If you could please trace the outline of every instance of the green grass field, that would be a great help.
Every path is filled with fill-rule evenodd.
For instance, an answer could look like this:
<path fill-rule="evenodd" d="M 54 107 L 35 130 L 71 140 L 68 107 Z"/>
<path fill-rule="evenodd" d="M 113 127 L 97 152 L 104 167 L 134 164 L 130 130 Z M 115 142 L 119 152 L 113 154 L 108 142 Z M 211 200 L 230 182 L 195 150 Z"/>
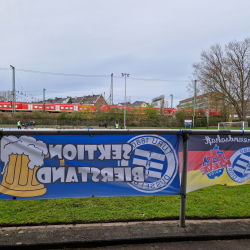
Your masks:
<path fill-rule="evenodd" d="M 145 197 L 126 197 L 104 198 L 68 199 L 42 200 L 25 200 L 0 201 L 0 226 L 27 225 L 84 223 L 124 221 L 150 220 L 179 219 L 180 206 L 180 196 L 153 196 Z M 234 187 L 215 186 L 191 192 L 187 196 L 187 205 L 186 216 L 190 219 L 233 218 L 250 218 L 250 185 Z"/>

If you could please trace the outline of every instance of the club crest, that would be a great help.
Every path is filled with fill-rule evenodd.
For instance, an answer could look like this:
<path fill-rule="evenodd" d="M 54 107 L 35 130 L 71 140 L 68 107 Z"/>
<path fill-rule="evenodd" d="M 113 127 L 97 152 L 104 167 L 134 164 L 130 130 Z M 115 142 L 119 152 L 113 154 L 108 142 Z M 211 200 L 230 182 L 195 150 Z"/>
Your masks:
<path fill-rule="evenodd" d="M 168 187 L 172 182 L 178 171 L 178 159 L 175 151 L 170 142 L 164 138 L 160 136 L 156 135 L 141 135 L 130 139 L 127 143 L 131 144 L 133 148 L 131 155 L 132 156 L 130 161 L 123 160 L 118 162 L 118 165 L 123 166 L 145 166 L 145 182 L 138 182 L 134 181 L 127 184 L 131 186 L 131 187 L 141 192 L 148 193 L 155 193 L 160 191 Z"/>
<path fill-rule="evenodd" d="M 246 147 L 238 150 L 230 157 L 231 165 L 230 164 L 227 168 L 227 172 L 230 178 L 234 181 L 238 183 L 242 183 L 246 181 L 250 178 L 250 147 Z"/>

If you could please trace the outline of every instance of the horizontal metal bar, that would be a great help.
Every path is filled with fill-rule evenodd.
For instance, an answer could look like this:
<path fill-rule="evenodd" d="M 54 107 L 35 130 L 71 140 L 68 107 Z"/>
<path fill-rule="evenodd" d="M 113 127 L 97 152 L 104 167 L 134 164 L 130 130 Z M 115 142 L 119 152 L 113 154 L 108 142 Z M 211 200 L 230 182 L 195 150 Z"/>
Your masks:
<path fill-rule="evenodd" d="M 0 130 L 0 135 L 89 135 L 93 135 L 116 134 L 170 134 L 174 134 L 178 135 L 181 131 L 182 134 L 199 135 L 241 135 L 245 134 L 246 135 L 250 135 L 250 130 L 244 130 L 246 131 L 238 130 L 196 130 L 186 129 L 182 130 L 178 129 L 89 129 L 91 130 L 85 129 L 56 129 L 52 130 L 42 129 L 24 129 L 20 130 Z"/>
<path fill-rule="evenodd" d="M 23 129 L 21 130 L 1 130 L 0 133 L 3 135 L 89 135 L 93 135 L 120 134 L 180 134 L 180 130 L 176 129 L 124 129 L 89 129 L 91 130 L 85 129 L 65 129 L 45 130 L 47 129 L 42 130 L 34 129 L 35 130 L 29 129 Z"/>
<path fill-rule="evenodd" d="M 218 130 L 209 130 L 191 129 L 185 129 L 181 131 L 183 134 L 187 133 L 191 135 L 244 135 L 242 134 L 250 135 L 250 130 Z"/>

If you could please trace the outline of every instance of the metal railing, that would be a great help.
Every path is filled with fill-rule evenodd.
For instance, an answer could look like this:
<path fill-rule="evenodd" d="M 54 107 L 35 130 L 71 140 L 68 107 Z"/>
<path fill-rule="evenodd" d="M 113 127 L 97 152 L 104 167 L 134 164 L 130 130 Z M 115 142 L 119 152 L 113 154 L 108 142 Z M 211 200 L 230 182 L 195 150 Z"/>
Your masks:
<path fill-rule="evenodd" d="M 0 141 L 3 135 L 87 135 L 91 136 L 100 135 L 109 135 L 140 134 L 150 134 L 173 135 L 179 135 L 183 137 L 182 164 L 181 182 L 180 191 L 180 227 L 185 227 L 186 201 L 187 174 L 188 150 L 188 143 L 190 135 L 250 135 L 250 130 L 246 131 L 242 130 L 193 130 L 187 129 L 183 130 L 175 129 L 132 129 L 134 130 L 126 129 L 71 129 L 73 130 L 68 129 L 60 130 L 62 129 L 52 130 L 44 130 L 0 130 Z M 0 154 L 1 157 L 1 151 Z"/>

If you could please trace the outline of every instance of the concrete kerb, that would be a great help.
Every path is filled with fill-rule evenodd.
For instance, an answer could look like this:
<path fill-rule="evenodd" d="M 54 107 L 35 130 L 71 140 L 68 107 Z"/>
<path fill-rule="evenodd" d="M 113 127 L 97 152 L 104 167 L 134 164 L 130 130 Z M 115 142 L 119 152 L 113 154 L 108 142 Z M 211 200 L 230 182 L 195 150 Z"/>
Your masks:
<path fill-rule="evenodd" d="M 63 225 L 59 225 L 16 227 L 11 227 L 1 228 L 0 233 L 0 249 L 16 248 L 17 249 L 23 248 L 30 249 L 62 248 L 66 246 L 71 248 L 76 247 L 116 245 L 125 244 L 135 244 L 159 242 L 175 241 L 208 240 L 250 238 L 250 219 L 218 219 L 214 220 L 187 220 L 185 229 L 179 226 L 179 221 L 157 221 L 135 222 L 100 223 L 91 224 Z"/>

